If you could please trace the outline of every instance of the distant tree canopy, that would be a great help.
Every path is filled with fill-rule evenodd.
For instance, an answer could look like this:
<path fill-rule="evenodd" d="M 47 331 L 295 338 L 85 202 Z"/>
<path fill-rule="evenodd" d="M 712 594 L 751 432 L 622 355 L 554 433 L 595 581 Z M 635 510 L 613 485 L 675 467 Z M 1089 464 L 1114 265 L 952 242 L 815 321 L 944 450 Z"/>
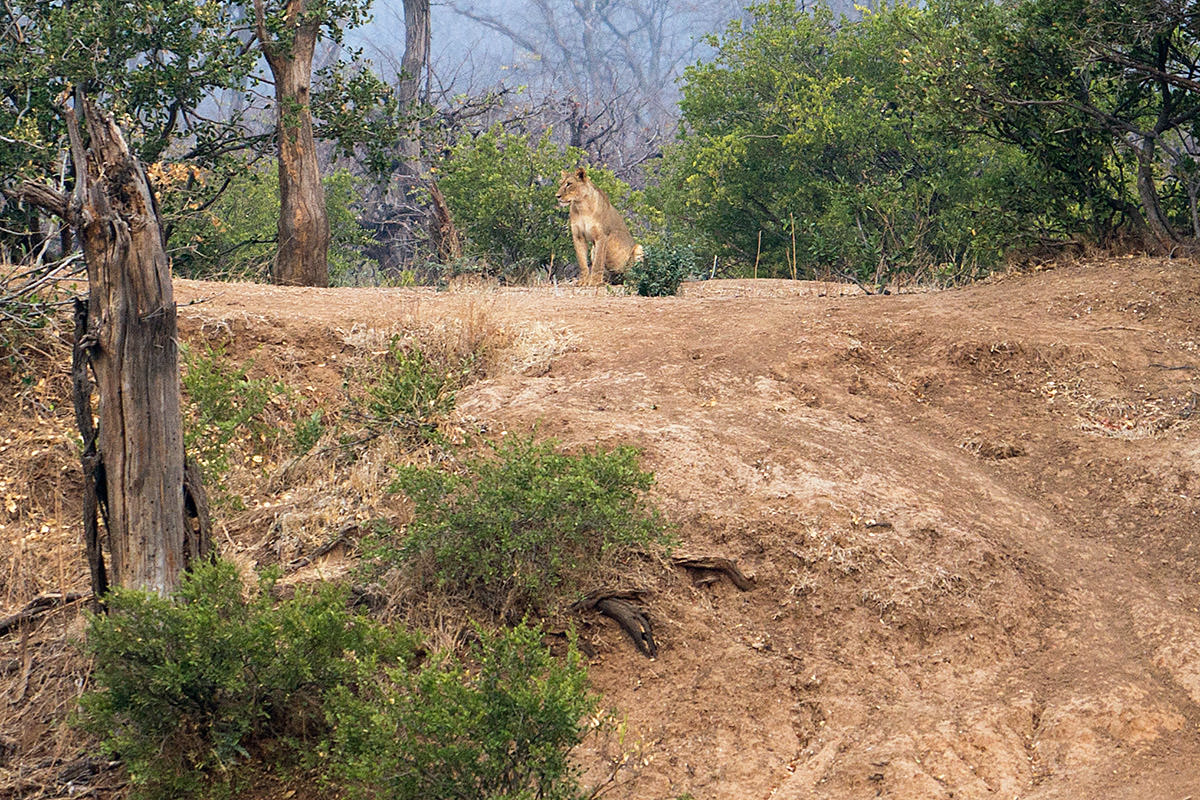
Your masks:
<path fill-rule="evenodd" d="M 901 2 L 849 17 L 791 0 L 769 0 L 740 11 L 724 0 L 684 5 L 652 0 L 573 4 L 563 0 L 523 0 L 507 5 L 471 0 L 431 7 L 423 0 L 402 3 L 412 27 L 397 73 L 386 82 L 341 39 L 344 30 L 366 18 L 367 0 L 166 0 L 130 5 L 107 0 L 12 0 L 0 8 L 0 185 L 7 195 L 30 178 L 69 192 L 74 180 L 58 106 L 73 92 L 91 95 L 113 111 L 157 183 L 169 248 L 190 275 L 229 275 L 269 257 L 281 282 L 321 282 L 325 236 L 321 175 L 344 169 L 339 207 L 346 253 L 333 253 L 335 280 L 444 274 L 420 209 L 430 179 L 438 180 L 475 264 L 511 277 L 546 270 L 569 246 L 564 214 L 551 200 L 557 168 L 582 163 L 621 178 L 612 188 L 647 185 L 624 209 L 654 223 L 646 238 L 687 238 L 706 262 L 718 255 L 726 273 L 758 265 L 758 274 L 843 276 L 876 283 L 898 274 L 961 280 L 1000 264 L 1008 253 L 1078 241 L 1132 243 L 1162 252 L 1200 247 L 1200 23 L 1190 5 L 1173 0 L 1045 0 Z M 469 16 L 519 51 L 525 90 L 506 84 L 503 72 L 475 77 L 468 95 L 453 95 L 454 78 L 437 74 L 429 13 Z M 38 259 L 49 232 L 43 215 L 13 200 L 0 208 L 0 257 Z M 310 209 L 303 231 L 266 232 L 247 202 L 267 156 L 284 159 L 278 193 L 289 225 Z M 689 25 L 735 19 L 701 47 L 684 37 Z M 682 62 L 712 52 L 684 70 L 677 107 L 668 84 Z M 249 188 L 246 197 L 217 200 L 230 187 Z"/>
<path fill-rule="evenodd" d="M 943 0 L 929 11 L 942 35 L 939 40 L 927 39 L 917 61 L 934 84 L 953 77 L 954 92 L 942 98 L 957 118 L 979 122 L 987 134 L 1016 145 L 1054 177 L 1062 192 L 1081 206 L 1085 221 L 1099 238 L 1126 222 L 1165 249 L 1200 240 L 1200 218 L 1197 214 L 1197 157 L 1200 153 L 1200 23 L 1194 5 L 1167 0 L 1028 0 L 1012 5 L 975 4 L 954 0 Z"/>
<path fill-rule="evenodd" d="M 1198 105 L 1196 19 L 1166 0 L 1141 0 L 1135 3 L 1034 0 L 1005 4 L 939 0 L 923 6 L 884 6 L 856 21 L 837 19 L 824 7 L 802 12 L 790 1 L 751 6 L 751 24 L 733 23 L 716 41 L 718 57 L 688 70 L 683 88 L 681 134 L 664 163 L 662 196 L 669 214 L 686 220 L 728 254 L 746 263 L 760 256 L 777 270 L 794 260 L 818 271 L 878 279 L 888 272 L 936 270 L 958 275 L 996 262 L 1005 250 L 1084 233 L 1101 242 L 1133 231 L 1160 248 L 1195 243 L 1200 232 L 1196 211 L 1196 120 Z"/>

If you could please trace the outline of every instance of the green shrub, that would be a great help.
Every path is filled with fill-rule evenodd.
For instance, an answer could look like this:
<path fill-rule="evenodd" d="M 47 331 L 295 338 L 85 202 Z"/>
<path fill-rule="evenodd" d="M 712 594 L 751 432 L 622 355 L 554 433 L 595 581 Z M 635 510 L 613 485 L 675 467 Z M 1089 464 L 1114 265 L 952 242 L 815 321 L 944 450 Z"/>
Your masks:
<path fill-rule="evenodd" d="M 321 438 L 325 431 L 322 411 L 318 409 L 309 416 L 297 422 L 293 435 L 293 452 L 297 455 L 302 455 L 309 452 Z"/>
<path fill-rule="evenodd" d="M 328 711 L 333 732 L 328 753 L 331 776 L 354 797 L 387 800 L 423 800 L 435 798 L 526 799 L 564 800 L 581 797 L 576 769 L 568 762 L 569 751 L 584 738 L 583 719 L 595 710 L 596 700 L 586 690 L 586 671 L 573 645 L 563 664 L 553 658 L 541 641 L 540 630 L 522 623 L 512 630 L 495 636 L 483 632 L 468 656 L 469 665 L 449 655 L 436 656 L 421 665 L 406 664 L 387 670 L 385 680 L 353 689 L 343 687 L 334 691 Z"/>
<path fill-rule="evenodd" d="M 279 741 L 325 731 L 321 697 L 332 686 L 356 686 L 379 656 L 412 648 L 410 642 L 389 637 L 380 626 L 347 610 L 345 590 L 327 584 L 276 606 L 270 598 L 270 579 L 264 581 L 254 598 L 246 601 L 235 566 L 217 562 L 186 574 L 176 598 L 166 599 L 150 593 L 116 590 L 107 597 L 109 614 L 90 617 L 86 646 L 95 663 L 91 689 L 81 697 L 81 721 L 85 729 L 101 738 L 104 751 L 125 761 L 137 796 L 151 798 L 211 796 L 232 790 L 252 744 L 267 739 Z"/>
<path fill-rule="evenodd" d="M 485 257 L 505 269 L 490 268 L 495 275 L 517 266 L 535 266 L 549 262 L 553 254 L 560 262 L 572 252 L 564 215 L 557 205 L 554 194 L 560 170 L 567 168 L 583 154 L 579 151 L 561 152 L 547 134 L 534 143 L 529 136 L 510 133 L 498 126 L 458 142 L 440 168 L 442 175 L 439 184 L 456 222 L 464 232 L 471 255 Z"/>
<path fill-rule="evenodd" d="M 990 135 L 978 135 L 980 121 L 954 115 L 955 108 L 976 93 L 970 82 L 950 86 L 940 69 L 970 75 L 963 63 L 972 61 L 959 32 L 940 33 L 945 24 L 923 4 L 885 4 L 855 20 L 836 18 L 829 5 L 770 0 L 750 6 L 750 24 L 735 20 L 715 42 L 716 56 L 687 68 L 681 86 L 681 126 L 677 141 L 665 150 L 661 173 L 663 202 L 670 217 L 691 224 L 728 259 L 772 277 L 840 275 L 879 285 L 900 274 L 925 275 L 937 267 L 962 276 L 1002 263 L 1005 249 L 1037 241 L 1063 204 L 1037 161 Z M 929 64 L 921 64 L 912 51 L 928 50 L 930 39 L 946 44 Z"/>
<path fill-rule="evenodd" d="M 388 352 L 373 368 L 373 372 L 363 376 L 365 395 L 362 405 L 368 427 L 375 429 L 392 429 L 409 435 L 417 441 L 437 441 L 438 425 L 454 408 L 457 390 L 472 372 L 474 359 L 468 357 L 455 364 L 445 364 L 429 357 L 419 348 L 407 344 L 397 335 L 389 342 Z"/>
<path fill-rule="evenodd" d="M 569 751 L 584 737 L 583 719 L 595 709 L 581 661 L 573 645 L 562 662 L 551 657 L 536 628 L 523 624 L 495 636 L 482 631 L 465 659 L 426 651 L 412 635 L 383 626 L 348 609 L 346 589 L 329 584 L 298 590 L 292 599 L 274 602 L 270 577 L 247 600 L 235 566 L 215 562 L 187 574 L 173 599 L 119 589 L 108 595 L 108 615 L 90 617 L 86 648 L 95 661 L 91 687 L 80 700 L 79 724 L 101 740 L 103 751 L 126 762 L 135 798 L 233 797 L 270 774 L 282 777 L 300 768 L 359 797 L 432 798 L 573 798 L 579 796 L 576 773 L 568 761 Z"/>
<path fill-rule="evenodd" d="M 630 268 L 626 282 L 636 290 L 637 294 L 648 297 L 669 296 L 677 294 L 680 284 L 694 271 L 696 262 L 695 254 L 690 246 L 678 244 L 668 239 L 657 245 L 650 245 L 645 248 L 643 260 L 633 264 Z"/>
<path fill-rule="evenodd" d="M 530 613 L 546 613 L 581 586 L 610 557 L 633 548 L 666 542 L 663 521 L 644 499 L 654 475 L 640 470 L 638 450 L 628 447 L 569 454 L 558 452 L 554 442 L 538 443 L 530 438 L 509 440 L 495 447 L 493 453 L 468 459 L 459 474 L 432 467 L 402 468 L 393 488 L 406 492 L 414 503 L 414 519 L 398 548 L 382 541 L 375 552 L 385 561 L 404 562 L 415 567 L 416 574 L 451 596 L 475 605 L 500 619 L 518 619 Z"/>
<path fill-rule="evenodd" d="M 185 415 L 184 441 L 187 452 L 197 458 L 204 470 L 206 481 L 219 487 L 230 466 L 230 446 L 240 437 L 250 437 L 264 443 L 272 431 L 261 419 L 262 413 L 273 398 L 285 391 L 281 384 L 261 379 L 250 379 L 247 374 L 253 362 L 248 361 L 239 366 L 231 366 L 223 347 L 205 347 L 203 351 L 182 348 L 185 367 L 182 384 L 188 400 L 189 413 Z"/>

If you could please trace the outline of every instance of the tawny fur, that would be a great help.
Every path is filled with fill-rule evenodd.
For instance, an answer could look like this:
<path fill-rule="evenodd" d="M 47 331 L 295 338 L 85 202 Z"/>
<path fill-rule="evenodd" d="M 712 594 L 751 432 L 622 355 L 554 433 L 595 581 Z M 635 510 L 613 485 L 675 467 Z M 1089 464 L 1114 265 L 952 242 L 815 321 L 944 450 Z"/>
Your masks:
<path fill-rule="evenodd" d="M 592 182 L 585 168 L 581 167 L 573 172 L 563 171 L 557 197 L 559 204 L 570 209 L 569 214 L 570 230 L 580 270 L 579 282 L 583 285 L 599 285 L 614 276 L 625 272 L 631 264 L 642 259 L 642 247 L 634 242 L 622 217 L 602 190 Z M 592 251 L 589 264 L 589 246 Z"/>

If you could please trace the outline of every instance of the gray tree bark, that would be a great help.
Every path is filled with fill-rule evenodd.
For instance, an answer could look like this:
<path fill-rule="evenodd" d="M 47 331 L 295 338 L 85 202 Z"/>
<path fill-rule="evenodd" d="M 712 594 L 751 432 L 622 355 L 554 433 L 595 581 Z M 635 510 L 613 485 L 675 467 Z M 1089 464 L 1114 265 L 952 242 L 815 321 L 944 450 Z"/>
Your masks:
<path fill-rule="evenodd" d="M 168 594 L 175 589 L 188 560 L 185 538 L 184 457 L 182 434 L 176 316 L 171 279 L 154 198 L 140 163 L 130 153 L 117 125 L 89 101 L 81 100 L 90 145 L 85 153 L 73 111 L 67 111 L 78 184 L 70 209 L 87 264 L 89 291 L 86 328 L 77 347 L 86 349 L 98 392 L 98 431 L 80 429 L 94 440 L 102 472 L 98 482 L 112 557 L 107 579 L 114 585 Z"/>

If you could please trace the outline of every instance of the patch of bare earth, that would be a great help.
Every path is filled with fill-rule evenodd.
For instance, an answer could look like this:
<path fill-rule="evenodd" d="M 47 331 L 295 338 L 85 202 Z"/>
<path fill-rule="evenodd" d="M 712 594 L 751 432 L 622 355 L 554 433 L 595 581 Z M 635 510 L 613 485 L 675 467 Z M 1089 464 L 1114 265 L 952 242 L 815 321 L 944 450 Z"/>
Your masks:
<path fill-rule="evenodd" d="M 593 290 L 319 290 L 179 281 L 180 316 L 184 339 L 226 342 L 231 354 L 297 389 L 295 419 L 342 399 L 350 361 L 366 359 L 394 331 L 453 348 L 490 343 L 487 376 L 459 393 L 456 425 L 493 434 L 534 430 L 572 445 L 635 443 L 658 478 L 655 496 L 679 529 L 681 554 L 732 558 L 755 582 L 748 592 L 710 574 L 678 569 L 645 587 L 660 656 L 649 661 L 605 618 L 588 619 L 584 631 L 596 647 L 592 681 L 629 728 L 623 747 L 642 765 L 605 796 L 616 798 L 991 798 L 1182 798 L 1200 794 L 1200 300 L 1200 267 L 1189 261 L 1118 259 L 1066 266 L 951 291 L 867 297 L 839 286 L 771 281 L 718 281 L 687 285 L 681 298 L 646 299 Z M 272 455 L 248 509 L 225 520 L 222 547 L 248 561 L 314 569 L 303 557 L 370 516 L 403 517 L 402 504 L 371 489 L 386 478 L 386 451 L 361 464 L 344 464 L 322 476 Z M 0 405 L 22 457 L 4 462 L 3 599 L 5 615 L 39 591 L 81 589 L 82 564 L 37 555 L 36 537 L 57 533 L 60 553 L 78 534 L 67 415 L 57 415 L 58 433 L 35 434 L 29 402 Z M 63 612 L 29 636 L 0 638 L 0 689 L 8 720 L 28 720 L 42 657 L 65 680 L 76 676 L 54 651 L 73 612 Z M 31 760 L 55 755 L 27 732 L 6 730 L 0 738 L 0 775 L 9 787 Z M 604 773 L 596 747 L 582 755 L 593 779 Z M 52 732 L 60 719 L 49 706 L 39 722 Z M 26 479 L 40 455 L 44 478 Z"/>

